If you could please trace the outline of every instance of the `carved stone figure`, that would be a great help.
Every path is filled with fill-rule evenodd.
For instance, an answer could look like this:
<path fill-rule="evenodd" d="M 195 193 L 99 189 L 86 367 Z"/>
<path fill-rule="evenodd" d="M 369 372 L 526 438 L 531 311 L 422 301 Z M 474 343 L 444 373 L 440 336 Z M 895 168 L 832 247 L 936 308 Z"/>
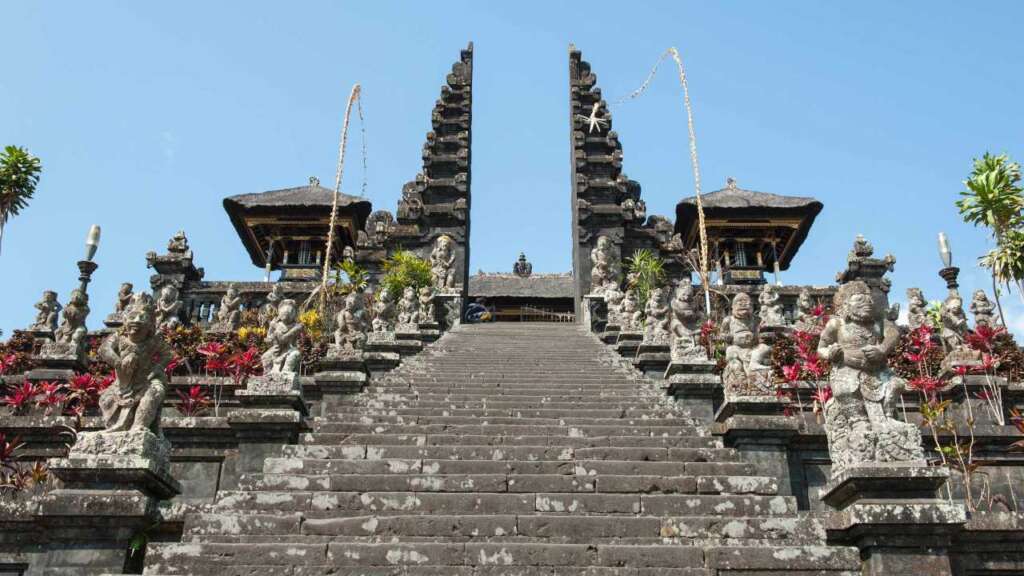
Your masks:
<path fill-rule="evenodd" d="M 532 264 L 528 262 L 524 253 L 520 252 L 519 256 L 513 267 L 513 273 L 517 276 L 523 278 L 529 277 L 532 273 Z"/>
<path fill-rule="evenodd" d="M 43 292 L 41 300 L 33 306 L 38 310 L 34 323 L 30 326 L 29 330 L 44 332 L 57 330 L 59 315 L 62 309 L 57 299 L 57 293 L 53 291 L 48 290 Z"/>
<path fill-rule="evenodd" d="M 726 365 L 722 373 L 723 384 L 728 395 L 739 396 L 765 393 L 768 383 L 762 381 L 763 374 L 751 369 L 751 356 L 758 345 L 758 341 L 753 317 L 751 297 L 745 293 L 738 293 L 733 297 L 730 315 L 723 320 L 721 329 L 727 344 L 726 353 Z"/>
<path fill-rule="evenodd" d="M 156 302 L 156 320 L 158 329 L 173 329 L 181 324 L 180 315 L 183 305 L 178 296 L 178 290 L 173 284 L 167 284 L 160 291 L 159 297 Z"/>
<path fill-rule="evenodd" d="M 973 294 L 970 309 L 975 318 L 975 327 L 983 326 L 991 328 L 995 328 L 996 324 L 994 318 L 995 306 L 993 302 L 988 299 L 984 290 L 978 289 Z"/>
<path fill-rule="evenodd" d="M 400 325 L 410 325 L 415 324 L 418 317 L 418 302 L 416 296 L 416 291 L 414 287 L 410 286 L 404 289 L 402 296 L 397 305 L 397 323 Z"/>
<path fill-rule="evenodd" d="M 835 297 L 835 308 L 838 314 L 828 322 L 821 335 L 818 354 L 832 364 L 830 383 L 833 397 L 824 405 L 825 426 L 832 463 L 833 479 L 852 466 L 882 462 L 923 461 L 924 457 L 918 426 L 892 418 L 896 402 L 907 383 L 887 369 L 886 358 L 898 341 L 899 333 L 895 325 L 886 318 L 886 311 L 878 307 L 870 287 L 864 281 L 856 280 L 841 285 Z"/>
<path fill-rule="evenodd" d="M 99 401 L 106 433 L 147 430 L 155 434 L 159 433 L 159 422 L 162 403 L 166 394 L 167 380 L 165 369 L 172 357 L 172 352 L 162 336 L 157 333 L 155 304 L 149 294 L 139 293 L 133 295 L 124 311 L 124 324 L 122 330 L 107 337 L 98 351 L 100 359 L 112 366 L 116 377 L 115 382 L 101 394 Z"/>
<path fill-rule="evenodd" d="M 796 321 L 794 326 L 797 330 L 804 331 L 809 331 L 814 330 L 817 326 L 818 320 L 814 314 L 815 304 L 808 289 L 802 289 L 798 296 L 796 304 Z"/>
<path fill-rule="evenodd" d="M 376 296 L 373 306 L 374 315 L 372 322 L 372 329 L 375 334 L 389 333 L 394 331 L 394 303 L 387 288 L 382 286 Z"/>
<path fill-rule="evenodd" d="M 783 307 L 778 292 L 773 284 L 764 284 L 758 298 L 760 306 L 759 314 L 760 326 L 784 326 L 786 322 L 783 311 Z"/>
<path fill-rule="evenodd" d="M 168 241 L 168 252 L 173 253 L 185 253 L 189 251 L 189 244 L 186 236 L 184 230 L 180 230 Z"/>
<path fill-rule="evenodd" d="M 956 288 L 950 288 L 947 297 L 943 302 L 940 309 L 940 337 L 946 354 L 942 363 L 942 370 L 945 375 L 950 375 L 956 366 L 975 366 L 980 365 L 982 358 L 982 353 L 969 347 L 966 342 L 966 338 L 968 330 L 968 320 L 963 308 L 962 298 Z"/>
<path fill-rule="evenodd" d="M 433 289 L 427 285 L 419 289 L 418 300 L 419 305 L 418 310 L 417 323 L 431 323 L 436 322 L 435 312 L 434 297 Z"/>
<path fill-rule="evenodd" d="M 339 351 L 355 351 L 363 349 L 366 339 L 366 334 L 368 326 L 367 317 L 363 295 L 357 292 L 352 292 L 345 296 L 344 306 L 337 315 L 336 320 L 337 329 L 334 333 L 334 343 Z"/>
<path fill-rule="evenodd" d="M 618 260 L 615 246 L 607 236 L 599 236 L 595 246 L 591 251 L 591 294 L 602 294 L 608 289 L 610 285 L 618 283 Z"/>
<path fill-rule="evenodd" d="M 911 330 L 916 329 L 928 324 L 928 319 L 927 310 L 928 304 L 920 288 L 916 288 L 912 287 L 907 289 L 906 293 L 908 301 L 908 323 Z"/>
<path fill-rule="evenodd" d="M 430 257 L 432 275 L 435 288 L 440 292 L 450 292 L 454 290 L 456 282 L 455 279 L 455 253 L 454 242 L 450 236 L 442 235 L 435 241 L 433 250 Z"/>
<path fill-rule="evenodd" d="M 675 290 L 671 305 L 672 316 L 671 325 L 672 338 L 671 347 L 672 361 L 678 361 L 707 360 L 706 352 L 700 342 L 702 315 L 694 300 L 694 288 L 691 284 L 685 283 L 678 286 Z"/>
<path fill-rule="evenodd" d="M 348 263 L 355 263 L 355 249 L 351 246 L 344 246 L 342 253 L 342 261 Z"/>
<path fill-rule="evenodd" d="M 274 284 L 270 293 L 266 296 L 266 301 L 260 310 L 259 315 L 260 325 L 266 327 L 277 317 L 277 308 L 280 302 L 283 298 L 279 284 Z"/>
<path fill-rule="evenodd" d="M 133 295 L 133 284 L 125 281 L 120 288 L 117 297 L 117 301 L 115 305 L 115 313 L 124 313 L 131 302 Z"/>
<path fill-rule="evenodd" d="M 68 303 L 63 309 L 61 322 L 54 334 L 54 340 L 45 342 L 40 353 L 45 357 L 73 357 L 83 362 L 86 358 L 87 350 L 87 330 L 85 324 L 89 312 L 88 295 L 80 289 L 75 289 L 71 293 Z"/>
<path fill-rule="evenodd" d="M 303 325 L 297 321 L 297 308 L 295 302 L 290 299 L 285 299 L 279 304 L 275 320 L 271 322 L 266 335 L 266 341 L 269 345 L 267 351 L 261 356 L 264 369 L 264 375 L 281 374 L 298 375 L 301 356 L 299 344 L 303 329 Z"/>
<path fill-rule="evenodd" d="M 621 327 L 622 323 L 622 306 L 625 295 L 616 284 L 609 284 L 604 294 L 604 298 L 607 306 L 607 324 Z"/>
<path fill-rule="evenodd" d="M 242 299 L 238 294 L 237 290 L 234 286 L 230 286 L 221 300 L 220 305 L 217 311 L 217 323 L 222 329 L 233 331 L 237 329 L 241 322 L 241 308 Z"/>
<path fill-rule="evenodd" d="M 644 335 L 643 344 L 669 344 L 671 333 L 670 327 L 671 317 L 671 309 L 665 297 L 665 289 L 661 287 L 656 287 L 650 292 L 646 306 L 645 313 Z"/>
<path fill-rule="evenodd" d="M 643 316 L 643 312 L 640 308 L 636 292 L 632 289 L 627 289 L 623 298 L 620 316 L 621 320 L 621 332 L 638 332 L 642 329 Z"/>

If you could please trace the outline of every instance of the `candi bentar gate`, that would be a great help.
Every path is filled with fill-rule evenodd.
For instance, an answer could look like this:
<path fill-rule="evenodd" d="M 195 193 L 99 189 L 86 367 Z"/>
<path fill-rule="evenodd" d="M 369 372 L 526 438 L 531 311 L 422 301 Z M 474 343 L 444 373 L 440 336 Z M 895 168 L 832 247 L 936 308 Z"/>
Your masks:
<path fill-rule="evenodd" d="M 208 281 L 182 231 L 145 261 L 154 272 L 147 290 L 125 284 L 102 328 L 87 326 L 96 239 L 63 306 L 55 292 L 44 294 L 34 323 L 4 345 L 3 479 L 0 515 L 0 574 L 434 575 L 833 576 L 860 574 L 1024 574 L 1024 527 L 1017 502 L 1024 486 L 1023 431 L 1013 418 L 1024 402 L 1021 350 L 1000 327 L 984 292 L 961 298 L 950 254 L 944 251 L 947 292 L 937 319 L 929 319 L 922 291 L 912 290 L 906 326 L 888 300 L 895 258 L 878 256 L 869 240 L 856 238 L 848 255 L 836 254 L 836 284 L 816 287 L 779 285 L 823 205 L 814 199 L 747 191 L 730 179 L 723 189 L 702 195 L 703 232 L 696 197 L 680 200 L 673 220 L 647 213 L 639 184 L 622 174 L 623 150 L 591 67 L 573 46 L 568 51 L 573 270 L 566 274 L 534 274 L 524 254 L 504 273 L 469 275 L 473 45 L 455 62 L 432 112 L 421 173 L 405 185 L 396 211 L 376 210 L 363 198 L 341 195 L 329 254 L 324 251 L 335 194 L 312 179 L 304 186 L 225 198 L 224 207 L 254 265 L 266 270 L 267 282 Z M 341 301 L 329 323 L 308 315 L 326 262 L 353 264 L 366 272 L 366 288 L 333 296 Z M 430 284 L 394 283 L 384 265 L 400 250 L 414 253 L 430 264 Z M 648 251 L 666 272 L 663 281 L 644 286 L 626 264 L 639 251 Z M 464 323 L 466 302 L 481 298 L 491 306 L 495 323 Z M 704 232 L 714 286 L 703 286 L 692 268 Z"/>

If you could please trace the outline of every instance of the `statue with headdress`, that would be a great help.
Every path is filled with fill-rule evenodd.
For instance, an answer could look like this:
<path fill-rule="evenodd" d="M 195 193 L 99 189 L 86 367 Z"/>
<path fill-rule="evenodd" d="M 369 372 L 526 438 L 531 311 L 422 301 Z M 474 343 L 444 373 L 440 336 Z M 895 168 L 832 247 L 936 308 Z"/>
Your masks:
<path fill-rule="evenodd" d="M 454 242 L 449 235 L 441 235 L 436 240 L 430 256 L 431 269 L 434 287 L 440 292 L 450 292 L 454 290 L 456 282 L 455 277 L 456 270 L 455 263 L 456 256 Z"/>

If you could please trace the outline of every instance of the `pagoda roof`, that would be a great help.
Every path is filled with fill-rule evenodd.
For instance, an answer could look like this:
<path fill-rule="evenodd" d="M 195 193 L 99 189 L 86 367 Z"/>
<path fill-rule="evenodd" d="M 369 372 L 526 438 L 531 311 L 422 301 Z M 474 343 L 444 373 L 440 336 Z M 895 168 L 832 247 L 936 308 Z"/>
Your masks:
<path fill-rule="evenodd" d="M 278 228 L 298 231 L 309 234 L 326 236 L 334 191 L 316 184 L 231 196 L 223 199 L 223 206 L 251 258 L 254 265 L 262 267 L 266 264 L 266 246 L 269 242 L 268 233 L 275 228 L 275 222 L 279 222 Z M 339 229 L 344 229 L 342 241 L 354 245 L 356 233 L 364 228 L 366 220 L 372 210 L 372 204 L 366 198 L 339 193 L 338 203 Z"/>
<path fill-rule="evenodd" d="M 816 217 L 823 208 L 823 204 L 813 197 L 787 196 L 738 188 L 733 180 L 729 178 L 727 187 L 701 196 L 705 218 L 719 221 L 710 223 L 708 229 L 717 226 L 743 227 L 744 223 L 786 222 L 786 227 L 792 229 L 779 256 L 779 267 L 784 270 L 788 268 L 792 259 L 804 241 Z M 688 197 L 677 203 L 675 230 L 684 241 L 695 236 L 698 220 L 695 197 Z"/>
<path fill-rule="evenodd" d="M 481 272 L 469 277 L 468 294 L 470 298 L 482 297 L 486 298 L 507 297 L 532 298 L 558 298 L 573 299 L 575 294 L 572 274 L 567 273 L 557 274 L 533 274 L 527 277 L 523 277 L 510 273 L 485 273 Z"/>

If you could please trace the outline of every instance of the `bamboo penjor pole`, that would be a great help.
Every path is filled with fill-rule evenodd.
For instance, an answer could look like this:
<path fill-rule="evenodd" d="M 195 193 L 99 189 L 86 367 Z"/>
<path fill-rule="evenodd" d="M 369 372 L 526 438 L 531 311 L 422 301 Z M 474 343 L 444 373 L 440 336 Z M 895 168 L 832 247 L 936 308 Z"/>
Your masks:
<path fill-rule="evenodd" d="M 357 83 L 352 88 L 346 107 L 340 139 L 338 159 L 329 228 L 323 267 L 320 291 L 320 311 L 326 310 L 327 284 L 335 233 L 335 228 L 343 174 L 349 124 L 353 103 L 360 97 L 361 86 Z"/>

